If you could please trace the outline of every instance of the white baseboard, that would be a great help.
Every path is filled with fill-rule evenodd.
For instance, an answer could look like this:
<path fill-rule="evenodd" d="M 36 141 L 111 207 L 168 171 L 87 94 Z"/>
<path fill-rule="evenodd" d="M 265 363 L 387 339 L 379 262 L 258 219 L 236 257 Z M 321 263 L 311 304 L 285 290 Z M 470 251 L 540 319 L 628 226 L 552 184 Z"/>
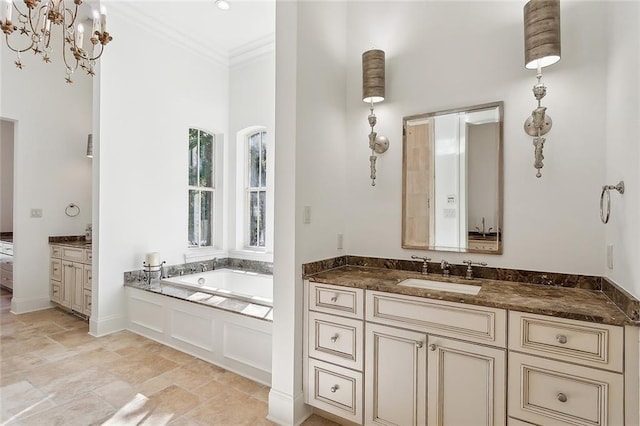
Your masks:
<path fill-rule="evenodd" d="M 114 315 L 114 316 L 103 318 L 90 317 L 89 324 L 89 334 L 95 337 L 100 337 L 124 330 L 126 329 L 127 323 L 127 318 L 123 315 Z"/>
<path fill-rule="evenodd" d="M 311 408 L 304 403 L 304 396 L 302 392 L 295 396 L 295 397 L 276 390 L 272 388 L 269 393 L 269 411 L 267 417 L 268 420 L 282 426 L 298 426 L 312 414 Z"/>
<path fill-rule="evenodd" d="M 30 299 L 18 299 L 13 296 L 11 303 L 11 313 L 16 314 L 20 314 L 42 310 L 47 309 L 54 307 L 54 306 L 50 301 L 48 297 L 44 298 Z"/>

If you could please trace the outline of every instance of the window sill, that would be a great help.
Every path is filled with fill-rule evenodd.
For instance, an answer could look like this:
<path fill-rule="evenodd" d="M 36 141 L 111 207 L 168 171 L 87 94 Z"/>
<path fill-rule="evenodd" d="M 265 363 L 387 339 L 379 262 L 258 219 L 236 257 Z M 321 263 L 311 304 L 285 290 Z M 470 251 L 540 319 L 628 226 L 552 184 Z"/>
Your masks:
<path fill-rule="evenodd" d="M 201 261 L 208 260 L 218 257 L 226 257 L 226 251 L 220 249 L 209 247 L 204 248 L 188 248 L 184 255 L 185 263 Z"/>
<path fill-rule="evenodd" d="M 239 250 L 229 250 L 229 257 L 241 259 L 270 262 L 273 262 L 273 253 L 269 252 L 262 251 L 256 250 L 243 249 Z"/>

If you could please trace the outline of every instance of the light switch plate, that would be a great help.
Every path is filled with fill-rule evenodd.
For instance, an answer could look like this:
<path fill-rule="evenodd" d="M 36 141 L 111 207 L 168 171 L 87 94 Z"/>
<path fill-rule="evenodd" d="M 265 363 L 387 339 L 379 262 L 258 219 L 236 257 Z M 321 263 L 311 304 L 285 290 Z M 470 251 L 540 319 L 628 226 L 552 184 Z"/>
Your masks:
<path fill-rule="evenodd" d="M 30 217 L 33 218 L 42 218 L 42 209 L 38 208 L 32 208 L 30 211 Z"/>
<path fill-rule="evenodd" d="M 607 265 L 608 269 L 613 269 L 613 246 L 612 244 L 608 244 L 607 247 L 606 254 L 607 252 L 606 258 L 607 256 Z"/>
<path fill-rule="evenodd" d="M 303 224 L 310 224 L 311 222 L 311 207 L 309 206 L 304 206 L 303 209 Z"/>

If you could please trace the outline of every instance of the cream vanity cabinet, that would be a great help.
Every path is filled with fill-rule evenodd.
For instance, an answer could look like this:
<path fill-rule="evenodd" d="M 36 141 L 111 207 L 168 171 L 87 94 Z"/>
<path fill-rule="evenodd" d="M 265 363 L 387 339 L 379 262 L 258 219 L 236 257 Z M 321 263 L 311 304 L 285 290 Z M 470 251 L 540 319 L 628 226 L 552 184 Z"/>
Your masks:
<path fill-rule="evenodd" d="M 501 425 L 505 424 L 506 353 L 505 348 L 506 312 L 502 310 L 374 291 L 366 291 L 365 385 L 365 423 L 385 425 Z"/>
<path fill-rule="evenodd" d="M 13 289 L 13 244 L 9 242 L 0 241 L 0 285 L 11 290 Z"/>
<path fill-rule="evenodd" d="M 625 329 L 620 327 L 511 311 L 509 321 L 509 389 L 515 390 L 510 392 L 509 407 L 510 424 L 519 425 L 518 419 L 538 425 L 591 425 L 612 426 L 637 424 L 638 396 L 638 360 L 637 356 L 638 336 L 636 327 L 628 327 L 629 338 L 635 333 L 635 342 L 628 346 L 635 345 L 635 356 L 629 353 L 628 359 L 635 359 L 635 366 L 629 366 L 626 377 L 630 403 L 627 419 L 624 410 L 625 398 Z"/>
<path fill-rule="evenodd" d="M 307 287 L 306 308 L 307 338 L 305 352 L 306 372 L 305 397 L 308 404 L 355 423 L 389 425 L 440 425 L 471 424 L 502 425 L 506 423 L 505 390 L 505 357 L 506 311 L 400 295 L 310 282 Z"/>
<path fill-rule="evenodd" d="M 91 273 L 92 267 L 91 263 L 92 259 L 91 248 L 72 247 L 54 244 L 50 244 L 50 300 L 64 307 L 88 317 L 91 313 Z"/>

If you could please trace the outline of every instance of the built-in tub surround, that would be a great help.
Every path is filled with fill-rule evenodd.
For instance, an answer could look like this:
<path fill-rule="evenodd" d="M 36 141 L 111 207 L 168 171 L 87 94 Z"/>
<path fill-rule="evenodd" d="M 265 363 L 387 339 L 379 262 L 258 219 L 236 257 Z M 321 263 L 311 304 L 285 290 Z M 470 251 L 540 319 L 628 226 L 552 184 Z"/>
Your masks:
<path fill-rule="evenodd" d="M 360 257 L 356 256 L 343 256 L 302 265 L 304 276 L 318 282 L 383 291 L 486 306 L 602 323 L 619 325 L 628 324 L 637 325 L 640 321 L 639 310 L 640 302 L 609 281 L 600 277 L 526 271 L 486 267 L 474 267 L 474 280 L 465 280 L 466 265 L 451 265 L 448 281 L 483 286 L 477 296 L 397 286 L 400 281 L 410 278 L 443 280 L 440 263 L 429 263 L 430 274 L 426 276 L 421 273 L 423 262 L 419 261 Z"/>

